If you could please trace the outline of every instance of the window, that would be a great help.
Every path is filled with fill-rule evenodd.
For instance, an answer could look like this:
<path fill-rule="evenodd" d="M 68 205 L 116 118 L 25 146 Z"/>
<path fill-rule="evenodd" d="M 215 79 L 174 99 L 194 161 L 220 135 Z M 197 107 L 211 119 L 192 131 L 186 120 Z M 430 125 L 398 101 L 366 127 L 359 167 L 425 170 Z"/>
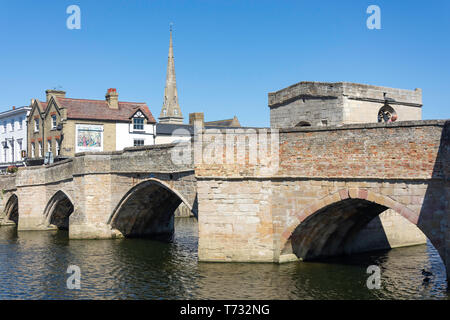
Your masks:
<path fill-rule="evenodd" d="M 14 140 L 12 140 L 10 141 L 11 157 L 11 162 L 14 162 L 15 160 L 15 153 L 14 144 Z"/>
<path fill-rule="evenodd" d="M 47 152 L 52 152 L 52 141 L 51 140 L 47 140 L 47 145 L 48 143 L 47 148 Z"/>
<path fill-rule="evenodd" d="M 19 156 L 18 154 L 18 159 L 22 159 L 22 154 L 21 156 L 22 148 L 22 139 L 18 139 L 17 141 Z"/>
<path fill-rule="evenodd" d="M 60 140 L 56 139 L 56 155 L 59 156 L 60 154 Z"/>
<path fill-rule="evenodd" d="M 31 143 L 31 157 L 34 158 L 35 156 L 35 143 L 33 143 L 35 142 Z"/>
<path fill-rule="evenodd" d="M 390 106 L 386 104 L 379 110 L 378 115 L 378 122 L 393 122 L 397 120 L 397 114 L 395 110 Z"/>
<path fill-rule="evenodd" d="M 133 121 L 133 129 L 136 130 L 144 130 L 144 118 L 134 118 Z"/>
<path fill-rule="evenodd" d="M 21 116 L 19 119 L 19 130 L 22 130 L 23 128 L 23 119 Z"/>
<path fill-rule="evenodd" d="M 178 110 L 176 108 L 174 111 L 175 116 L 176 115 L 178 115 Z"/>
<path fill-rule="evenodd" d="M 52 129 L 56 129 L 57 125 L 56 123 L 57 119 L 56 120 L 56 115 L 52 115 Z"/>
<path fill-rule="evenodd" d="M 163 111 L 163 115 L 166 116 L 167 114 L 167 112 L 165 108 Z"/>
<path fill-rule="evenodd" d="M 134 139 L 134 146 L 143 146 L 144 144 L 144 139 Z"/>
<path fill-rule="evenodd" d="M 38 118 L 34 120 L 34 132 L 38 132 L 39 130 L 39 120 Z"/>
<path fill-rule="evenodd" d="M 42 141 L 40 141 L 39 144 L 39 157 L 42 157 L 43 152 L 41 151 L 43 151 L 42 148 Z"/>
<path fill-rule="evenodd" d="M 11 121 L 11 131 L 14 131 L 14 127 L 15 121 L 13 118 Z"/>

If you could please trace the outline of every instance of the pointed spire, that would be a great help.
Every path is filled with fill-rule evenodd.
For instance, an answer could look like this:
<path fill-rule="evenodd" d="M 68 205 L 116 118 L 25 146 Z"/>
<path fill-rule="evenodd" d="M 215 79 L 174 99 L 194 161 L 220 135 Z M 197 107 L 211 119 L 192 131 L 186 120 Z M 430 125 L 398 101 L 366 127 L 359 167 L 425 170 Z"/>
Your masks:
<path fill-rule="evenodd" d="M 175 71 L 174 60 L 173 48 L 172 31 L 172 22 L 170 25 L 170 39 L 168 59 L 166 79 L 166 84 L 164 94 L 164 100 L 162 108 L 159 119 L 161 123 L 183 123 L 183 118 L 178 100 Z"/>

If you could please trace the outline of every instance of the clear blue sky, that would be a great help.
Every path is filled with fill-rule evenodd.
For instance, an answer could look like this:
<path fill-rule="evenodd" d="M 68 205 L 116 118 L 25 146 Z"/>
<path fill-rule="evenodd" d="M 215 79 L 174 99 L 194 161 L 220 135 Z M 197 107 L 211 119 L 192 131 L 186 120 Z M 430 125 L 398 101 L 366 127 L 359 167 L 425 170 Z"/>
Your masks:
<path fill-rule="evenodd" d="M 224 119 L 237 115 L 243 126 L 269 126 L 269 109 L 267 105 L 267 93 L 301 81 L 345 81 L 410 89 L 423 88 L 423 119 L 450 118 L 449 94 L 450 90 L 450 1 L 309 1 L 241 0 L 237 1 L 191 0 L 165 1 L 135 0 L 89 0 L 73 1 L 57 0 L 0 0 L 0 112 L 14 106 L 28 105 L 31 98 L 45 99 L 45 89 L 61 86 L 71 98 L 103 99 L 108 87 L 118 88 L 120 101 L 146 101 L 155 117 L 159 116 L 163 99 L 169 38 L 169 23 L 174 22 L 174 48 L 180 106 L 187 122 L 189 112 L 204 111 L 206 120 Z M 66 8 L 74 3 L 81 8 L 81 30 L 66 29 Z M 367 8 L 371 3 L 381 7 L 381 30 L 370 30 L 366 28 Z"/>

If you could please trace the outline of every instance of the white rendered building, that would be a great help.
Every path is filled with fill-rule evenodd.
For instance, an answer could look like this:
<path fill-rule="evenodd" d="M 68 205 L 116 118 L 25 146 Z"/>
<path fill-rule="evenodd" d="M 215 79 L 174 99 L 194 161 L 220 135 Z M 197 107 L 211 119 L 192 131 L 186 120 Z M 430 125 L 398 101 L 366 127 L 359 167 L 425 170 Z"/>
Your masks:
<path fill-rule="evenodd" d="M 23 166 L 23 162 L 22 151 L 26 151 L 27 147 L 27 117 L 31 108 L 27 106 L 17 108 L 13 107 L 12 110 L 5 111 L 0 113 L 0 171 L 6 171 L 7 167 L 12 165 L 19 166 Z"/>

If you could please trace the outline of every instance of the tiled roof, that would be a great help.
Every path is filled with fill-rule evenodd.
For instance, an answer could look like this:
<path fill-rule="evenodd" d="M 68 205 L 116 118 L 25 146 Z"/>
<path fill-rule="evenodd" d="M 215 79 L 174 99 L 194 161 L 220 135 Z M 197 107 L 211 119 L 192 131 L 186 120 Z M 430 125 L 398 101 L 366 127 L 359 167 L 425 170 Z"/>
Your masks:
<path fill-rule="evenodd" d="M 235 118 L 229 119 L 221 120 L 205 122 L 204 125 L 207 126 L 229 127 L 240 127 L 240 124 L 236 116 L 233 117 Z"/>
<path fill-rule="evenodd" d="M 47 107 L 47 102 L 44 102 L 37 100 L 38 103 L 40 108 L 41 108 L 41 111 L 45 111 Z"/>
<path fill-rule="evenodd" d="M 101 120 L 129 121 L 129 120 L 139 108 L 146 116 L 151 123 L 156 123 L 156 122 L 146 103 L 130 102 L 118 102 L 118 109 L 110 108 L 106 100 L 94 100 L 54 97 L 60 107 L 65 107 L 67 110 L 67 115 L 68 119 L 78 119 Z"/>

